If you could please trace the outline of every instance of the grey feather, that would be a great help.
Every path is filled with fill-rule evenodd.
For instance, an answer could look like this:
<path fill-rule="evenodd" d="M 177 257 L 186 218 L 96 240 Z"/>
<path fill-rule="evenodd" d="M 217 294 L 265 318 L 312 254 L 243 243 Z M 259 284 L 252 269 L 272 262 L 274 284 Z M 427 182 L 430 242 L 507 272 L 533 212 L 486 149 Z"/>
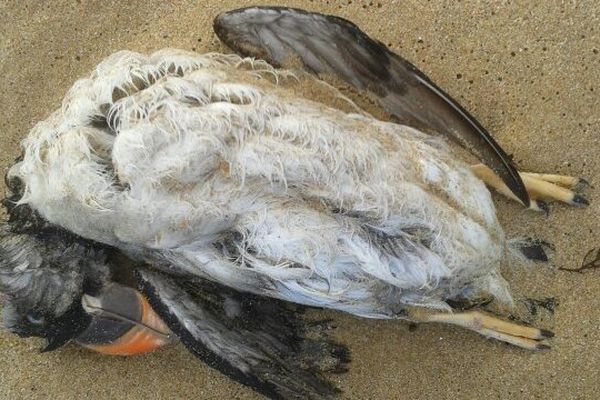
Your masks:
<path fill-rule="evenodd" d="M 83 280 L 81 272 L 81 261 L 83 254 L 80 248 L 67 246 L 59 242 L 54 243 L 57 247 L 52 246 L 47 243 L 27 234 L 15 235 L 4 230 L 0 234 L 0 290 L 25 308 L 40 308 L 58 315 L 65 311 L 70 305 L 74 296 L 81 291 Z"/>

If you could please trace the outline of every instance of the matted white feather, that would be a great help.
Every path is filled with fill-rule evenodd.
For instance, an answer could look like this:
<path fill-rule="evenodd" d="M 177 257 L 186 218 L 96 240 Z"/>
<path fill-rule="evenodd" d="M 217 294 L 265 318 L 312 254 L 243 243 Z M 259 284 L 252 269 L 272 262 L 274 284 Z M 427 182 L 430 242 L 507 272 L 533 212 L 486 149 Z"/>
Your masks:
<path fill-rule="evenodd" d="M 442 142 L 410 127 L 379 121 L 363 113 L 346 113 L 296 95 L 281 82 L 296 78 L 293 72 L 274 69 L 265 63 L 232 55 L 194 53 L 167 49 L 148 55 L 122 51 L 105 59 L 90 76 L 77 82 L 68 93 L 61 108 L 32 130 L 24 143 L 24 159 L 9 172 L 23 180 L 27 188 L 23 200 L 49 220 L 84 237 L 116 246 L 149 262 L 164 262 L 235 288 L 306 304 L 335 308 L 368 317 L 394 317 L 404 303 L 446 309 L 445 299 L 468 293 L 489 292 L 503 301 L 511 302 L 506 286 L 498 271 L 506 252 L 506 241 L 497 220 L 489 192 L 466 165 L 456 159 Z M 237 232 L 235 256 L 216 249 L 213 244 L 229 232 Z"/>

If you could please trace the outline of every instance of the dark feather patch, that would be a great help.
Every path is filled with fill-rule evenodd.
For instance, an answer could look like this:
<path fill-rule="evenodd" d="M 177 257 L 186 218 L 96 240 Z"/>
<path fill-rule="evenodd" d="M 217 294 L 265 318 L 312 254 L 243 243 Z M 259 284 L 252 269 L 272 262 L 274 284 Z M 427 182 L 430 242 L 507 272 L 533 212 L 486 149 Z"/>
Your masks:
<path fill-rule="evenodd" d="M 178 279 L 155 272 L 140 270 L 138 274 L 140 282 L 140 289 L 147 297 L 153 308 L 177 335 L 189 350 L 213 368 L 273 399 L 325 399 L 334 397 L 339 391 L 323 377 L 323 372 L 344 372 L 349 361 L 349 354 L 347 348 L 329 341 L 322 330 L 317 329 L 318 323 L 307 324 L 298 315 L 299 307 L 276 300 L 238 292 L 218 284 L 196 278 L 188 279 Z"/>
<path fill-rule="evenodd" d="M 548 256 L 545 249 L 547 248 L 552 250 L 553 246 L 549 243 L 542 240 L 530 238 L 527 238 L 518 244 L 519 249 L 524 256 L 528 259 L 533 261 L 546 262 L 549 260 Z"/>
<path fill-rule="evenodd" d="M 25 188 L 23 182 L 18 178 L 5 175 L 5 184 L 11 193 L 2 200 L 2 206 L 4 206 L 8 214 L 8 224 L 12 233 L 27 233 L 34 234 L 38 233 L 49 225 L 42 217 L 27 204 L 18 204 L 24 193 Z M 15 160 L 15 163 L 20 161 L 22 156 Z"/>

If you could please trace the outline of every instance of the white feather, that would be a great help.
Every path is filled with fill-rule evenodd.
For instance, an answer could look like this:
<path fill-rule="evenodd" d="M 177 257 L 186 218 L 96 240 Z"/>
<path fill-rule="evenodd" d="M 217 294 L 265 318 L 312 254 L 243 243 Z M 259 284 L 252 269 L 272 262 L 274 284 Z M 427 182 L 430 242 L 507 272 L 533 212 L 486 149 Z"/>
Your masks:
<path fill-rule="evenodd" d="M 60 109 L 35 127 L 24 142 L 25 158 L 10 171 L 27 184 L 24 199 L 50 221 L 89 239 L 107 243 L 151 260 L 167 260 L 178 268 L 245 290 L 306 304 L 336 308 L 364 316 L 391 317 L 404 303 L 445 309 L 445 299 L 478 289 L 489 291 L 505 301 L 511 301 L 505 283 L 498 271 L 507 247 L 488 191 L 463 162 L 458 161 L 442 142 L 412 128 L 375 119 L 366 114 L 349 114 L 297 96 L 276 83 L 295 76 L 289 71 L 274 70 L 264 62 L 219 54 L 199 54 L 166 49 L 148 56 L 122 51 L 104 60 L 89 77 L 74 83 Z M 244 236 L 235 261 L 215 249 L 212 243 L 230 229 Z M 392 251 L 376 240 L 378 236 L 394 238 Z M 106 116 L 109 128 L 95 128 L 91 122 Z"/>

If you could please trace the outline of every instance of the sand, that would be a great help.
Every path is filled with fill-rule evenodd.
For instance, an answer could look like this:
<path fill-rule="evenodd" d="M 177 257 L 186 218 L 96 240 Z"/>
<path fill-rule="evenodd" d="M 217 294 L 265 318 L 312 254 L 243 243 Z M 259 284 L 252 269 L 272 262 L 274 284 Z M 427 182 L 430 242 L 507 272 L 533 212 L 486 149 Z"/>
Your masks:
<path fill-rule="evenodd" d="M 591 399 L 600 397 L 600 270 L 579 274 L 557 269 L 579 267 L 587 251 L 600 246 L 600 192 L 597 188 L 600 174 L 600 4 L 596 2 L 560 2 L 493 1 L 485 2 L 363 1 L 288 1 L 286 4 L 345 16 L 418 66 L 477 116 L 524 170 L 551 172 L 585 177 L 597 185 L 588 192 L 593 205 L 582 210 L 554 204 L 548 217 L 530 212 L 495 195 L 500 219 L 509 236 L 529 235 L 545 239 L 556 247 L 553 263 L 507 273 L 517 290 L 537 298 L 555 297 L 559 304 L 553 319 L 547 314 L 538 323 L 554 329 L 557 335 L 549 352 L 532 353 L 485 339 L 459 328 L 431 325 L 412 330 L 403 322 L 367 321 L 332 313 L 337 325 L 336 336 L 350 346 L 354 356 L 349 373 L 334 377 L 348 399 L 506 399 Z M 81 1 L 5 1 L 0 3 L 0 122 L 2 174 L 18 153 L 18 143 L 35 123 L 55 109 L 71 84 L 109 54 L 123 48 L 146 52 L 168 46 L 200 51 L 223 50 L 211 30 L 211 20 L 219 11 L 260 2 L 254 1 Z M 0 333 L 0 398 L 12 399 L 126 398 L 131 399 L 179 398 L 212 399 L 255 399 L 261 396 L 209 369 L 178 346 L 145 356 L 125 359 L 99 356 L 72 345 L 50 354 L 38 354 L 39 342 Z"/>

